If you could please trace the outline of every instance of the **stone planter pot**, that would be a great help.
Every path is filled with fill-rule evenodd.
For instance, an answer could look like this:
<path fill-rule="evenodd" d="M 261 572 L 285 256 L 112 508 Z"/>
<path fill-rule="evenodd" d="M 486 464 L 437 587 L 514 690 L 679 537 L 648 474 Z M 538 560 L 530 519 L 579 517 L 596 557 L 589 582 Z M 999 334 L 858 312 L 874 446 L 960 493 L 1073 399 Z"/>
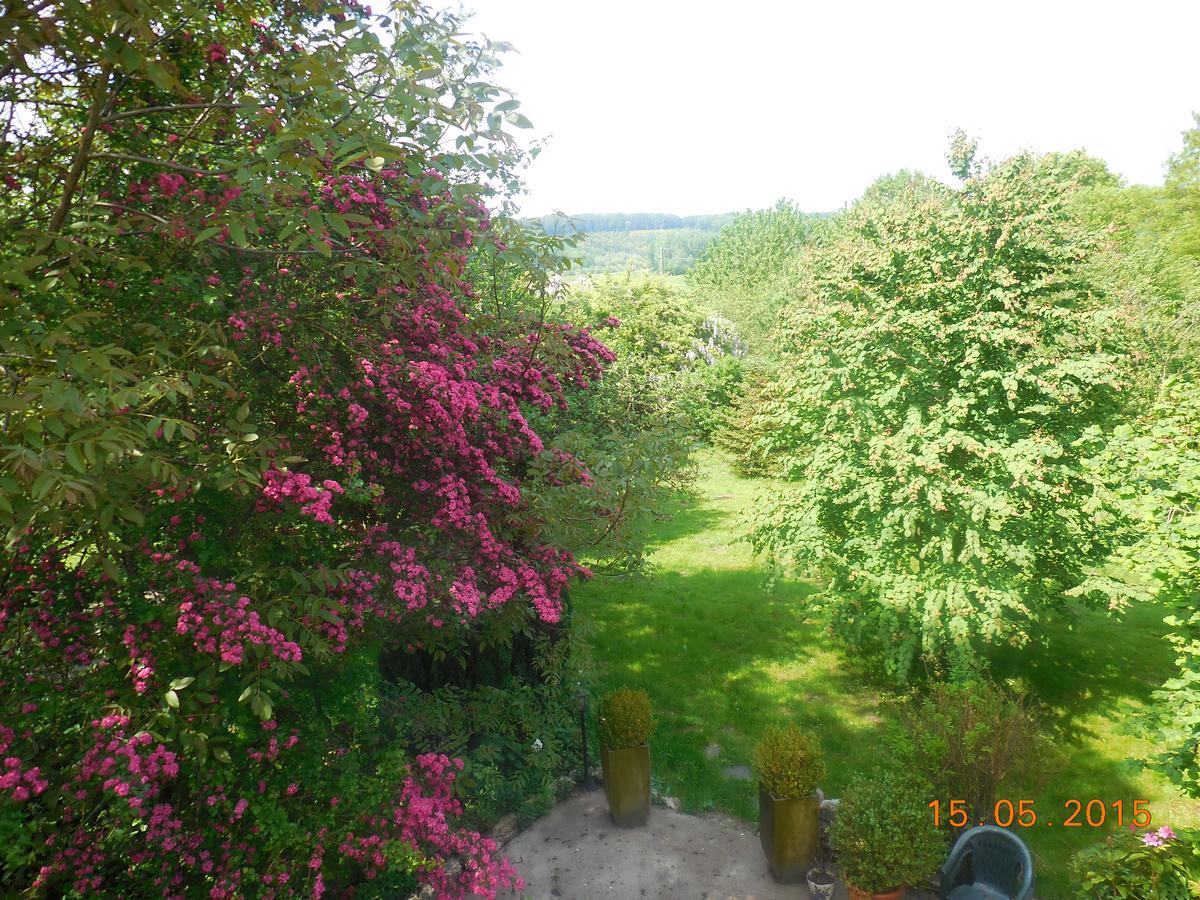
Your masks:
<path fill-rule="evenodd" d="M 760 813 L 760 841 L 773 875 L 781 883 L 804 882 L 820 846 L 818 817 L 819 799 L 815 794 L 806 797 L 781 799 L 772 797 L 766 788 L 760 783 L 759 797 Z"/>
<path fill-rule="evenodd" d="M 836 882 L 833 875 L 821 869 L 813 868 L 808 871 L 806 877 L 808 888 L 814 900 L 831 900 L 834 892 Z"/>
<path fill-rule="evenodd" d="M 648 744 L 643 746 L 613 750 L 602 748 L 602 769 L 604 786 L 613 822 L 620 827 L 636 827 L 646 823 L 650 806 L 650 762 Z"/>

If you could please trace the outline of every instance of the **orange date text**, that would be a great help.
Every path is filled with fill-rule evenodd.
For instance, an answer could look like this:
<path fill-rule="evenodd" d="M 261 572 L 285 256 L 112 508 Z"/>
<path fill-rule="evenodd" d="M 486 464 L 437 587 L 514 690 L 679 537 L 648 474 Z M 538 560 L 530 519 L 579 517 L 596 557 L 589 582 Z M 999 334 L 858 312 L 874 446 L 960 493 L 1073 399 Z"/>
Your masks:
<path fill-rule="evenodd" d="M 971 821 L 970 805 L 964 800 L 931 800 L 928 805 L 932 811 L 935 827 L 946 825 L 960 829 L 970 824 L 994 824 L 1004 828 L 1013 827 L 1029 828 L 1036 826 L 1082 827 L 1123 826 L 1130 824 L 1139 828 L 1149 827 L 1152 819 L 1147 800 L 1120 800 L 1106 801 L 1099 799 L 1069 799 L 1055 807 L 1054 814 L 1036 807 L 1034 800 L 1002 798 L 996 801 L 992 809 L 977 814 L 991 813 L 989 817 L 976 823 Z"/>

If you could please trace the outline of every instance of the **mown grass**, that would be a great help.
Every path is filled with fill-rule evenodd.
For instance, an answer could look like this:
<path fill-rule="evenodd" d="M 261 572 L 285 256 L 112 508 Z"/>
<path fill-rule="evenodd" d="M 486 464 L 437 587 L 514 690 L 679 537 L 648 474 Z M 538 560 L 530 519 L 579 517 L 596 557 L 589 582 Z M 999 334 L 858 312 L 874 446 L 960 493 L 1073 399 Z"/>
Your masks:
<path fill-rule="evenodd" d="M 726 766 L 752 766 L 754 745 L 766 725 L 791 720 L 813 730 L 824 746 L 828 771 L 822 787 L 836 797 L 855 773 L 875 766 L 887 752 L 883 736 L 895 717 L 888 689 L 874 683 L 831 645 L 821 623 L 803 603 L 815 586 L 785 579 L 766 588 L 763 569 L 740 538 L 746 531 L 745 515 L 760 501 L 767 483 L 736 477 L 718 454 L 702 456 L 698 501 L 678 505 L 657 530 L 653 558 L 657 573 L 649 579 L 599 577 L 573 591 L 577 625 L 590 656 L 597 688 L 638 685 L 650 692 L 660 724 L 652 743 L 653 770 L 662 790 L 694 812 L 718 809 L 750 821 L 757 817 L 756 783 L 723 776 Z M 1034 800 L 1041 821 L 1055 824 L 1022 831 L 1037 858 L 1040 898 L 1071 897 L 1066 861 L 1071 852 L 1102 837 L 1105 829 L 1061 827 L 1066 799 L 1148 800 L 1156 823 L 1200 824 L 1200 809 L 1156 775 L 1131 762 L 1154 751 L 1153 743 L 1133 732 L 1134 715 L 1171 670 L 1171 653 L 1162 638 L 1162 610 L 1145 606 L 1116 621 L 1096 612 L 1049 625 L 1039 648 L 996 654 L 994 673 L 1020 682 L 1046 707 L 1053 747 L 1039 763 L 1039 777 L 1031 784 L 1006 786 L 1005 797 Z M 710 745 L 720 746 L 719 755 L 705 754 Z"/>

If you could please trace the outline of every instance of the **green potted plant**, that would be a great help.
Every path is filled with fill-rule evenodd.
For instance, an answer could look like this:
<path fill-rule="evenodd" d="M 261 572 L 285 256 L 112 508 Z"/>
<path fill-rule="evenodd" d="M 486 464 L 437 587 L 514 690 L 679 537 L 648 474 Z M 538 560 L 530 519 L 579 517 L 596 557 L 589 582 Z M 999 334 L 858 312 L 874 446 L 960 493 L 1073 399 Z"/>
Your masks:
<path fill-rule="evenodd" d="M 599 708 L 599 730 L 601 739 L 603 782 L 613 821 L 620 827 L 631 827 L 646 824 L 650 805 L 650 765 L 648 741 L 655 728 L 649 697 L 643 690 L 620 688 L 603 695 Z"/>
<path fill-rule="evenodd" d="M 902 900 L 906 886 L 925 885 L 933 878 L 947 852 L 948 835 L 934 826 L 928 807 L 932 787 L 893 771 L 883 771 L 855 780 L 841 798 L 832 830 L 832 837 L 842 876 L 855 900 Z"/>
<path fill-rule="evenodd" d="M 757 746 L 756 760 L 759 776 L 760 841 L 774 877 L 781 882 L 802 882 L 820 848 L 819 817 L 819 799 L 816 793 L 817 782 L 825 775 L 823 761 L 818 744 L 797 726 L 769 728 Z"/>

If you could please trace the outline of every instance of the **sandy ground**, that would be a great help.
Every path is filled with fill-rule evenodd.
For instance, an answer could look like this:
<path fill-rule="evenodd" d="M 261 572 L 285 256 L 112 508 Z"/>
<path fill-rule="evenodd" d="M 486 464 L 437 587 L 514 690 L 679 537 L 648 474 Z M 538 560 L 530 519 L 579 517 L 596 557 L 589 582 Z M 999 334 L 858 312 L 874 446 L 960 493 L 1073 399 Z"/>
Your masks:
<path fill-rule="evenodd" d="M 593 898 L 651 898 L 696 898 L 700 900 L 808 900 L 811 896 L 806 885 L 781 885 L 773 881 L 755 833 L 747 824 L 726 817 L 685 815 L 659 806 L 653 807 L 646 827 L 621 830 L 611 823 L 603 790 L 575 793 L 508 843 L 504 850 L 526 882 L 525 892 L 510 897 L 586 900 Z M 848 896 L 844 887 L 838 884 L 834 900 L 844 900 Z"/>

